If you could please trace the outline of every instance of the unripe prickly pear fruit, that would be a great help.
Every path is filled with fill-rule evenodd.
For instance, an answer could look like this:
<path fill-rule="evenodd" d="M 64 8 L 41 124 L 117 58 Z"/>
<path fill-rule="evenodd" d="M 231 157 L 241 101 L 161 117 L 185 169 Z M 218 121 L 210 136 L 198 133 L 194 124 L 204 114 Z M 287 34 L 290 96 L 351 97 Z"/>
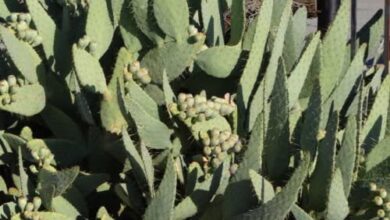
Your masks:
<path fill-rule="evenodd" d="M 221 163 L 221 161 L 217 158 L 213 158 L 212 161 L 212 167 L 215 169 L 219 167 Z"/>
<path fill-rule="evenodd" d="M 384 210 L 382 209 L 378 209 L 377 214 L 378 217 L 383 218 L 384 218 L 386 214 Z"/>
<path fill-rule="evenodd" d="M 190 25 L 188 28 L 188 34 L 191 36 L 196 35 L 198 33 L 198 29 L 193 25 Z"/>
<path fill-rule="evenodd" d="M 39 172 L 35 165 L 30 165 L 29 168 L 32 173 L 37 174 Z"/>
<path fill-rule="evenodd" d="M 41 198 L 37 197 L 34 197 L 33 200 L 34 211 L 38 211 L 41 206 L 42 202 Z"/>
<path fill-rule="evenodd" d="M 191 118 L 196 116 L 197 114 L 196 110 L 195 109 L 195 108 L 190 107 L 187 111 L 188 116 L 191 117 Z"/>
<path fill-rule="evenodd" d="M 179 114 L 179 118 L 184 121 L 185 120 L 187 119 L 187 114 L 184 112 L 180 112 Z"/>
<path fill-rule="evenodd" d="M 387 192 L 384 188 L 380 188 L 382 189 L 379 189 L 379 193 L 380 197 L 384 198 L 383 199 L 387 198 Z"/>
<path fill-rule="evenodd" d="M 33 203 L 29 202 L 28 202 L 26 206 L 25 211 L 30 212 L 34 210 L 34 206 Z"/>
<path fill-rule="evenodd" d="M 223 142 L 221 146 L 222 150 L 224 151 L 228 151 L 230 148 L 230 146 L 228 142 Z"/>
<path fill-rule="evenodd" d="M 140 80 L 142 84 L 147 84 L 151 83 L 152 79 L 151 79 L 150 75 L 146 75 L 142 77 L 141 76 Z"/>
<path fill-rule="evenodd" d="M 187 103 L 179 103 L 179 110 L 184 111 L 186 111 L 188 107 Z"/>
<path fill-rule="evenodd" d="M 27 29 L 25 33 L 25 37 L 24 39 L 28 42 L 34 42 L 35 38 L 38 36 L 38 32 L 36 30 L 30 29 L 28 31 Z"/>
<path fill-rule="evenodd" d="M 37 151 L 32 151 L 31 154 L 34 159 L 38 161 L 39 159 L 40 161 L 40 159 L 39 155 Z"/>
<path fill-rule="evenodd" d="M 199 122 L 203 122 L 206 121 L 207 118 L 205 114 L 204 113 L 200 113 L 197 118 L 197 119 Z"/>
<path fill-rule="evenodd" d="M 16 79 L 15 75 L 8 75 L 7 80 L 10 87 L 18 85 L 17 84 L 17 77 Z"/>
<path fill-rule="evenodd" d="M 88 51 L 93 55 L 95 55 L 97 48 L 98 47 L 96 42 L 90 42 L 88 46 Z"/>
<path fill-rule="evenodd" d="M 88 46 L 90 42 L 90 38 L 86 35 L 85 35 L 81 38 L 80 38 L 77 44 L 79 48 L 84 49 Z"/>
<path fill-rule="evenodd" d="M 213 150 L 209 147 L 207 146 L 203 148 L 203 151 L 204 155 L 209 156 L 211 155 L 212 151 Z"/>
<path fill-rule="evenodd" d="M 33 48 L 34 47 L 40 45 L 42 43 L 43 39 L 39 34 L 34 40 L 32 43 Z"/>
<path fill-rule="evenodd" d="M 24 15 L 24 19 L 28 25 L 29 24 L 30 24 L 32 19 L 31 15 L 28 13 L 24 14 L 25 16 Z"/>
<path fill-rule="evenodd" d="M 0 83 L 0 95 L 7 94 L 9 90 L 9 85 L 7 81 L 5 80 L 1 80 Z"/>
<path fill-rule="evenodd" d="M 13 103 L 17 101 L 17 99 L 15 95 L 13 94 L 14 95 L 10 95 L 10 103 Z"/>
<path fill-rule="evenodd" d="M 234 146 L 234 151 L 235 153 L 239 153 L 241 151 L 242 147 L 241 142 L 237 142 Z"/>
<path fill-rule="evenodd" d="M 24 21 L 20 21 L 16 26 L 16 30 L 19 32 L 24 31 L 28 29 L 28 26 L 26 22 Z"/>
<path fill-rule="evenodd" d="M 130 65 L 128 70 L 133 73 L 134 73 L 140 70 L 140 63 L 139 61 L 135 61 Z"/>
<path fill-rule="evenodd" d="M 220 144 L 219 139 L 218 137 L 214 136 L 211 137 L 210 145 L 215 146 L 219 144 Z"/>
<path fill-rule="evenodd" d="M 44 158 L 49 154 L 49 150 L 48 150 L 45 148 L 40 148 L 38 152 L 39 158 L 43 159 Z"/>
<path fill-rule="evenodd" d="M 9 95 L 7 94 L 5 94 L 2 100 L 2 104 L 5 105 L 7 105 L 11 103 L 11 99 Z"/>
<path fill-rule="evenodd" d="M 229 170 L 231 174 L 232 175 L 233 175 L 237 172 L 238 168 L 238 164 L 235 163 L 231 165 L 229 169 Z"/>
<path fill-rule="evenodd" d="M 193 107 L 195 103 L 195 101 L 193 97 L 188 97 L 186 100 L 186 102 L 189 107 Z"/>
<path fill-rule="evenodd" d="M 178 102 L 179 104 L 183 104 L 186 100 L 186 95 L 184 93 L 180 93 L 178 96 Z"/>
<path fill-rule="evenodd" d="M 382 197 L 378 196 L 375 196 L 374 199 L 374 203 L 378 206 L 382 206 L 383 205 L 383 201 Z"/>
<path fill-rule="evenodd" d="M 219 137 L 220 133 L 220 131 L 218 130 L 219 129 L 214 127 L 210 132 L 210 136 L 213 137 Z"/>
<path fill-rule="evenodd" d="M 25 210 L 27 203 L 28 202 L 26 197 L 22 196 L 23 197 L 19 197 L 17 203 L 18 203 L 18 207 L 23 211 Z"/>
<path fill-rule="evenodd" d="M 125 82 L 131 81 L 133 78 L 132 74 L 129 72 L 125 72 L 124 74 L 124 78 Z"/>
<path fill-rule="evenodd" d="M 377 185 L 375 183 L 371 182 L 370 184 L 369 182 L 369 188 L 371 192 L 377 191 Z"/>
<path fill-rule="evenodd" d="M 13 23 L 17 22 L 18 18 L 18 14 L 17 13 L 13 13 L 9 16 L 8 17 L 9 22 Z"/>
<path fill-rule="evenodd" d="M 220 146 L 216 146 L 215 148 L 214 146 L 213 152 L 216 156 L 217 155 L 221 153 L 222 151 L 221 147 Z"/>
<path fill-rule="evenodd" d="M 223 161 L 225 159 L 226 155 L 224 152 L 221 152 L 217 154 L 217 158 L 221 161 Z"/>
<path fill-rule="evenodd" d="M 390 202 L 388 202 L 383 205 L 385 206 L 383 206 L 385 211 L 390 212 Z"/>

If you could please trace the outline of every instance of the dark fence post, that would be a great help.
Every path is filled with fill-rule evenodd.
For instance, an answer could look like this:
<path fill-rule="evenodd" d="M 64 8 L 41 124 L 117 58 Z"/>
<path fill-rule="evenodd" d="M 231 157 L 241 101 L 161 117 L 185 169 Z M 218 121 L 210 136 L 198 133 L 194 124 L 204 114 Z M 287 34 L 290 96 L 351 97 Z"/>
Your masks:
<path fill-rule="evenodd" d="M 338 9 L 340 5 L 340 0 L 317 0 L 318 12 L 319 10 L 318 19 L 318 29 L 322 31 L 322 33 L 325 33 L 336 15 Z"/>

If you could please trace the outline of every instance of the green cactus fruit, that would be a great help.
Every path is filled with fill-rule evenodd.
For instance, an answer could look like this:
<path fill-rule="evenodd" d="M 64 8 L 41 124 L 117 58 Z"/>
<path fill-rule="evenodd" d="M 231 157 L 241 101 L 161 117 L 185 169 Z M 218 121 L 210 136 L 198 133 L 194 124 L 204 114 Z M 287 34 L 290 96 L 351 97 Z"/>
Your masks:
<path fill-rule="evenodd" d="M 187 97 L 186 96 L 184 93 L 180 93 L 178 96 L 178 103 L 180 104 L 184 104 L 185 102 Z"/>
<path fill-rule="evenodd" d="M 139 61 L 135 61 L 131 63 L 128 67 L 128 71 L 133 72 L 131 73 L 135 73 L 139 71 L 141 67 L 140 68 L 140 63 Z"/>
<path fill-rule="evenodd" d="M 127 82 L 131 81 L 133 78 L 133 77 L 132 73 L 128 72 L 124 72 L 124 81 Z"/>
<path fill-rule="evenodd" d="M 28 202 L 25 208 L 25 211 L 30 212 L 34 210 L 34 206 L 33 203 L 29 202 Z"/>
<path fill-rule="evenodd" d="M 383 199 L 387 198 L 387 194 L 388 195 L 386 190 L 383 188 L 382 188 L 378 190 L 379 194 L 379 196 L 383 198 Z"/>
<path fill-rule="evenodd" d="M 220 144 L 219 139 L 217 136 L 212 136 L 211 139 L 210 145 L 215 146 L 219 144 Z"/>
<path fill-rule="evenodd" d="M 32 151 L 31 154 L 33 158 L 37 161 L 41 160 L 40 159 L 38 152 L 34 151 Z"/>
<path fill-rule="evenodd" d="M 19 32 L 26 31 L 28 28 L 28 24 L 24 21 L 20 21 L 16 26 L 16 30 Z"/>
<path fill-rule="evenodd" d="M 79 48 L 84 49 L 88 46 L 91 40 L 90 39 L 87 35 L 85 35 L 81 38 L 80 38 L 77 44 Z"/>
<path fill-rule="evenodd" d="M 221 161 L 217 158 L 213 158 L 212 161 L 212 167 L 215 169 L 219 167 L 221 163 Z"/>
<path fill-rule="evenodd" d="M 190 36 L 194 36 L 195 35 L 198 33 L 198 29 L 193 25 L 190 25 L 188 28 L 188 33 Z"/>
<path fill-rule="evenodd" d="M 12 94 L 11 96 L 10 94 L 10 103 L 13 103 L 17 101 L 16 95 Z"/>
<path fill-rule="evenodd" d="M 369 184 L 369 189 L 372 193 L 373 192 L 377 191 L 377 185 L 375 183 L 371 182 Z"/>
<path fill-rule="evenodd" d="M 186 111 L 188 107 L 188 104 L 186 103 L 181 103 L 183 104 L 179 103 L 179 110 L 182 111 Z"/>
<path fill-rule="evenodd" d="M 32 165 L 29 166 L 30 173 L 31 172 L 35 174 L 37 174 L 39 172 L 36 166 L 32 164 Z"/>
<path fill-rule="evenodd" d="M 374 199 L 374 203 L 378 206 L 382 206 L 383 204 L 383 198 L 379 196 L 375 196 Z"/>
<path fill-rule="evenodd" d="M 384 218 L 386 214 L 384 210 L 382 209 L 378 209 L 377 212 L 377 216 L 381 218 Z"/>
<path fill-rule="evenodd" d="M 197 121 L 202 122 L 206 121 L 207 119 L 206 115 L 204 113 L 200 113 L 197 118 Z"/>
<path fill-rule="evenodd" d="M 97 43 L 93 41 L 91 42 L 90 42 L 87 48 L 88 52 L 92 54 L 93 55 L 95 55 L 97 50 L 98 45 L 97 44 Z"/>
<path fill-rule="evenodd" d="M 234 146 L 234 151 L 235 153 L 239 153 L 242 149 L 242 145 L 241 142 L 237 142 Z"/>
<path fill-rule="evenodd" d="M 222 152 L 222 148 L 220 146 L 216 146 L 215 148 L 214 146 L 213 152 L 216 156 L 217 155 L 221 153 Z"/>
<path fill-rule="evenodd" d="M 212 153 L 212 149 L 210 147 L 206 146 L 203 148 L 203 154 L 207 156 L 210 156 Z"/>
<path fill-rule="evenodd" d="M 9 22 L 13 23 L 17 22 L 18 18 L 18 14 L 16 13 L 12 13 L 11 15 L 7 17 Z"/>
<path fill-rule="evenodd" d="M 7 81 L 5 80 L 1 80 L 0 83 L 0 95 L 7 94 L 9 90 L 9 85 Z"/>
<path fill-rule="evenodd" d="M 223 142 L 221 146 L 221 147 L 223 151 L 228 151 L 231 147 L 232 146 L 228 143 L 230 142 Z"/>
<path fill-rule="evenodd" d="M 7 105 L 11 103 L 11 98 L 9 94 L 5 94 L 2 99 L 2 103 L 3 105 Z"/>
<path fill-rule="evenodd" d="M 22 196 L 23 197 L 19 197 L 17 203 L 18 203 L 18 207 L 19 207 L 21 211 L 24 211 L 26 207 L 27 203 L 28 202 L 26 197 Z"/>
<path fill-rule="evenodd" d="M 386 202 L 383 206 L 383 207 L 386 212 L 390 212 L 390 202 Z"/>
<path fill-rule="evenodd" d="M 150 76 L 151 75 L 146 75 L 142 77 L 141 76 L 140 81 L 141 83 L 146 85 L 147 84 L 151 83 L 151 79 L 152 80 Z"/>
<path fill-rule="evenodd" d="M 209 146 L 211 143 L 210 139 L 208 136 L 204 138 L 202 138 L 202 144 L 205 146 Z"/>
<path fill-rule="evenodd" d="M 15 86 L 17 86 L 17 77 L 16 79 L 15 75 L 9 75 L 7 79 L 8 83 L 10 87 Z"/>
<path fill-rule="evenodd" d="M 49 154 L 50 153 L 48 149 L 42 147 L 42 148 L 39 149 L 38 154 L 40 159 L 42 159 L 46 158 Z"/>
<path fill-rule="evenodd" d="M 36 197 L 33 198 L 33 201 L 34 211 L 38 211 L 42 204 L 42 202 L 41 198 L 36 196 Z"/>
<path fill-rule="evenodd" d="M 218 153 L 216 157 L 221 161 L 223 161 L 226 157 L 226 153 L 222 152 Z"/>
<path fill-rule="evenodd" d="M 235 163 L 231 165 L 229 169 L 231 175 L 233 175 L 237 172 L 238 168 L 238 164 Z"/>
<path fill-rule="evenodd" d="M 36 30 L 30 29 L 28 30 L 26 30 L 24 40 L 30 43 L 34 42 L 37 36 L 38 36 L 38 32 Z"/>
<path fill-rule="evenodd" d="M 17 93 L 18 87 L 16 86 L 10 86 L 9 89 L 9 91 L 8 91 L 10 95 L 15 95 Z"/>
<path fill-rule="evenodd" d="M 188 116 L 192 118 L 197 116 L 197 113 L 195 108 L 189 106 L 188 110 L 187 111 Z"/>
<path fill-rule="evenodd" d="M 25 84 L 25 80 L 21 78 L 17 78 L 18 84 L 20 86 L 24 86 Z"/>
<path fill-rule="evenodd" d="M 34 40 L 32 43 L 32 46 L 35 47 L 41 44 L 42 44 L 43 40 L 42 36 L 38 35 Z"/>
<path fill-rule="evenodd" d="M 180 112 L 179 114 L 179 118 L 184 121 L 185 120 L 187 119 L 187 114 L 184 112 Z"/>

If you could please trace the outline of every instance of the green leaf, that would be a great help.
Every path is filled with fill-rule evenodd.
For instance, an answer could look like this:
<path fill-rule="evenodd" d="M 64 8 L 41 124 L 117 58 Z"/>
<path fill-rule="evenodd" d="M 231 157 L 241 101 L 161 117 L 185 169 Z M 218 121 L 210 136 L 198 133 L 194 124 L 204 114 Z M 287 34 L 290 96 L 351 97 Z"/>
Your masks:
<path fill-rule="evenodd" d="M 135 20 L 131 13 L 132 8 L 131 5 L 128 0 L 124 3 L 126 4 L 122 9 L 122 13 L 119 22 L 119 26 L 122 38 L 124 42 L 124 44 L 129 51 L 130 52 L 136 52 L 142 49 L 143 45 L 142 44 L 145 37 L 141 31 L 138 28 Z M 129 4 L 128 6 L 126 5 Z"/>
<path fill-rule="evenodd" d="M 59 220 L 71 220 L 73 219 L 65 215 L 59 213 L 53 212 L 34 212 L 34 216 L 38 216 L 40 220 L 50 220 L 54 219 Z M 22 214 L 18 214 L 13 216 L 12 216 L 11 220 L 20 220 L 25 219 L 20 215 Z"/>
<path fill-rule="evenodd" d="M 254 170 L 250 170 L 249 173 L 250 178 L 251 182 L 259 203 L 265 203 L 269 201 L 273 198 L 275 194 L 272 184 Z"/>
<path fill-rule="evenodd" d="M 48 127 L 53 133 L 57 138 L 61 138 L 73 141 L 79 143 L 85 143 L 84 135 L 79 126 L 74 120 L 59 109 L 53 106 L 48 104 L 45 108 L 40 114 L 42 118 L 45 122 Z"/>
<path fill-rule="evenodd" d="M 290 108 L 294 106 L 298 100 L 300 94 L 303 87 L 308 74 L 316 51 L 320 42 L 320 38 L 321 34 L 319 33 L 318 32 L 310 42 L 302 56 L 295 67 L 291 73 L 291 75 L 288 79 L 289 102 Z"/>
<path fill-rule="evenodd" d="M 280 59 L 282 55 L 284 45 L 285 35 L 288 25 L 289 18 L 292 13 L 291 8 L 292 2 L 293 1 L 289 0 L 284 2 L 283 13 L 282 17 L 280 20 L 279 26 L 277 32 L 275 36 L 271 35 L 269 39 L 273 39 L 273 46 L 270 59 L 263 79 L 260 84 L 259 88 L 254 93 L 253 101 L 251 103 L 249 107 L 249 121 L 248 119 L 249 130 L 251 130 L 258 114 L 263 111 L 266 105 L 265 100 L 268 100 L 272 92 L 276 78 Z M 260 62 L 257 59 L 256 62 Z"/>
<path fill-rule="evenodd" d="M 287 31 L 286 30 L 285 48 L 283 52 L 283 57 L 285 62 L 287 73 L 291 71 L 299 59 L 305 42 L 307 21 L 307 11 L 306 7 L 300 7 L 294 14 L 291 18 L 289 24 Z"/>
<path fill-rule="evenodd" d="M 101 102 L 101 107 L 100 116 L 102 123 L 103 127 L 108 131 L 117 134 L 121 132 L 123 127 L 127 127 L 127 123 L 125 115 L 123 110 L 121 106 L 121 92 L 119 92 L 123 86 L 123 71 L 127 66 L 133 59 L 132 55 L 124 48 L 120 48 L 116 61 L 114 71 L 110 81 L 108 85 L 108 95 Z"/>
<path fill-rule="evenodd" d="M 297 205 L 293 205 L 291 209 L 292 213 L 295 218 L 295 219 L 300 220 L 313 220 L 313 218 L 301 208 Z"/>
<path fill-rule="evenodd" d="M 48 60 L 52 58 L 54 56 L 56 47 L 56 35 L 60 34 L 57 31 L 56 25 L 49 15 L 47 13 L 38 0 L 29 0 L 31 1 L 26 1 L 26 3 L 28 10 L 31 15 L 34 25 L 37 29 L 39 33 L 39 34 L 43 39 L 42 43 L 45 53 L 46 56 Z"/>
<path fill-rule="evenodd" d="M 245 1 L 243 0 L 232 0 L 231 11 L 231 28 L 230 32 L 231 34 L 228 45 L 237 45 L 242 39 L 245 32 L 246 18 L 246 8 Z"/>
<path fill-rule="evenodd" d="M 87 36 L 91 38 L 91 40 L 97 44 L 96 51 L 94 55 L 99 58 L 104 54 L 109 47 L 114 33 L 114 25 L 112 22 L 109 12 L 108 6 L 106 0 L 95 0 L 88 3 L 88 12 L 86 21 L 85 32 Z"/>
<path fill-rule="evenodd" d="M 157 23 L 162 30 L 168 35 L 175 38 L 176 40 L 181 41 L 185 39 L 187 35 L 188 36 L 187 32 L 189 25 L 189 11 L 188 6 L 186 0 L 153 0 L 153 10 Z"/>
<path fill-rule="evenodd" d="M 148 147 L 156 149 L 162 149 L 171 148 L 172 146 L 170 139 L 172 132 L 168 127 L 157 118 L 153 115 L 148 110 L 147 102 L 143 101 L 142 102 L 138 100 L 134 97 L 135 98 L 127 98 L 126 102 L 128 111 L 130 112 L 131 116 L 135 122 L 139 136 L 141 137 L 141 139 Z"/>
<path fill-rule="evenodd" d="M 201 1 L 200 5 L 201 7 L 200 11 L 202 16 L 202 20 L 204 25 L 204 32 L 206 35 L 207 45 L 210 46 L 224 45 L 224 37 L 223 22 L 221 18 L 223 13 L 222 10 L 222 1 L 210 0 L 204 0 L 206 1 Z"/>
<path fill-rule="evenodd" d="M 27 80 L 32 83 L 38 82 L 38 76 L 43 70 L 41 64 L 42 61 L 38 55 L 34 50 L 28 43 L 21 41 L 12 33 L 10 29 L 5 28 L 4 26 L 0 25 L 0 35 L 3 42 L 8 52 L 7 54 L 11 59 L 22 76 Z M 23 51 L 23 53 L 20 52 Z"/>
<path fill-rule="evenodd" d="M 348 215 L 349 211 L 348 202 L 343 189 L 343 181 L 341 173 L 339 169 L 336 169 L 336 170 L 332 179 L 332 182 L 330 186 L 329 196 L 326 213 L 325 219 L 328 220 L 343 220 Z"/>
<path fill-rule="evenodd" d="M 325 138 L 320 142 L 318 149 L 318 153 L 316 165 L 313 173 L 310 179 L 310 188 L 308 196 L 310 209 L 318 211 L 322 211 L 326 208 L 327 198 L 328 200 L 329 189 L 335 169 L 336 155 L 336 136 L 338 129 L 338 112 L 333 112 L 330 117 L 327 125 Z"/>
<path fill-rule="evenodd" d="M 105 77 L 102 67 L 100 65 L 99 60 L 84 50 L 80 49 L 74 44 L 72 49 L 73 53 L 73 60 L 77 75 L 77 77 L 81 85 L 92 92 L 94 92 L 102 94 L 106 92 L 107 88 Z"/>
<path fill-rule="evenodd" d="M 350 116 L 348 119 L 340 149 L 336 157 L 336 165 L 340 170 L 343 178 L 344 190 L 346 197 L 348 197 L 350 193 L 353 181 L 353 178 L 356 161 L 356 157 L 357 145 L 356 141 L 357 133 L 357 120 L 356 116 Z"/>
<path fill-rule="evenodd" d="M 342 1 L 341 5 L 333 22 L 328 31 L 327 31 L 322 43 L 321 54 L 321 69 L 319 77 L 320 77 L 321 93 L 323 97 L 323 101 L 328 98 L 334 88 L 339 82 L 342 72 L 342 68 L 344 64 L 344 57 L 347 43 L 349 36 L 351 0 Z"/>
<path fill-rule="evenodd" d="M 151 50 L 144 56 L 142 60 L 141 65 L 149 69 L 149 72 L 153 81 L 154 82 L 160 84 L 162 83 L 163 74 L 164 70 L 166 71 L 170 82 L 180 76 L 185 69 L 187 67 L 192 63 L 194 59 L 196 54 L 200 49 L 203 45 L 204 39 L 203 35 L 199 34 L 200 39 L 196 43 L 180 42 L 171 42 L 167 43 L 160 47 L 155 48 Z"/>
<path fill-rule="evenodd" d="M 16 102 L 12 102 L 9 104 L 3 105 L 3 103 L 0 103 L 0 109 L 6 111 L 17 114 L 25 116 L 32 116 L 37 114 L 41 112 L 45 106 L 46 102 L 45 92 L 43 87 L 38 84 L 33 84 L 29 85 L 25 85 L 16 89 L 16 94 L 12 95 Z M 1 96 L 0 95 L 0 99 L 3 99 L 5 95 Z"/>
<path fill-rule="evenodd" d="M 196 64 L 204 71 L 209 75 L 218 78 L 225 78 L 229 76 L 232 72 L 237 63 L 241 53 L 241 45 L 239 44 L 235 46 L 219 46 L 210 48 L 198 54 L 196 60 Z"/>
<path fill-rule="evenodd" d="M 264 0 L 262 3 L 262 7 L 260 8 L 259 17 L 256 21 L 257 21 L 249 56 L 248 60 L 240 80 L 240 86 L 238 92 L 240 99 L 242 99 L 242 103 L 245 110 L 248 108 L 251 95 L 254 93 L 255 85 L 258 79 L 258 75 L 260 70 L 261 64 L 262 59 L 263 61 L 264 52 L 270 29 L 272 15 L 273 1 L 271 0 Z"/>
<path fill-rule="evenodd" d="M 263 152 L 264 136 L 264 132 L 263 117 L 261 113 L 257 118 L 256 122 L 251 134 L 247 149 L 244 154 L 242 161 L 239 165 L 237 172 L 232 176 L 231 182 L 227 188 L 225 194 L 223 202 L 223 215 L 226 220 L 236 215 L 246 211 L 253 206 L 257 204 L 256 198 L 253 195 L 253 191 L 252 186 L 250 180 L 250 170 L 254 170 L 256 171 L 260 170 L 262 164 L 261 161 L 261 157 Z M 237 201 L 241 201 L 238 204 Z"/>
<path fill-rule="evenodd" d="M 136 24 L 141 31 L 151 40 L 159 45 L 163 43 L 163 39 L 164 35 L 158 26 L 155 19 L 151 9 L 153 8 L 149 6 L 149 1 L 141 0 L 134 0 L 130 1 L 132 7 L 132 11 L 129 12 L 133 14 Z"/>
<path fill-rule="evenodd" d="M 390 157 L 390 136 L 387 136 L 377 144 L 368 154 L 365 161 L 365 171 L 368 172 L 372 170 L 372 169 L 380 164 L 386 160 Z"/>
<path fill-rule="evenodd" d="M 281 180 L 288 170 L 290 154 L 289 131 L 289 116 L 288 93 L 286 82 L 286 77 L 284 67 L 282 64 L 278 70 L 270 100 L 269 114 L 267 124 L 263 157 L 265 167 L 264 172 L 272 181 Z"/>
<path fill-rule="evenodd" d="M 174 211 L 174 205 L 176 194 L 176 175 L 174 161 L 171 155 L 168 159 L 165 171 L 164 176 L 154 198 L 152 199 L 145 212 L 144 218 L 145 220 L 164 219 L 169 220 L 173 219 Z"/>
<path fill-rule="evenodd" d="M 283 220 L 287 215 L 296 201 L 298 196 L 299 191 L 307 175 L 309 167 L 310 162 L 310 158 L 309 153 L 305 153 L 300 165 L 296 169 L 286 185 L 282 190 L 282 191 L 276 194 L 275 197 L 260 207 L 238 216 L 234 219 L 243 219 L 241 220 L 250 219 L 275 220 Z"/>

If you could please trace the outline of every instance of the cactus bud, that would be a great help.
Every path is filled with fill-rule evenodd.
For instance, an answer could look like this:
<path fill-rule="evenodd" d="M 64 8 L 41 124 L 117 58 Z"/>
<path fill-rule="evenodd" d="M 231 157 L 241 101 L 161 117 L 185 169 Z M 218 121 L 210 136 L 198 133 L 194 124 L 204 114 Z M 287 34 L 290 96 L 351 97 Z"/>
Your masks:
<path fill-rule="evenodd" d="M 380 188 L 382 189 L 379 189 L 379 196 L 383 198 L 384 200 L 387 196 L 387 192 L 384 188 Z"/>
<path fill-rule="evenodd" d="M 386 214 L 384 210 L 382 209 L 378 209 L 377 214 L 378 217 L 383 218 L 384 218 Z"/>
<path fill-rule="evenodd" d="M 383 206 L 385 211 L 390 212 L 390 202 L 388 202 L 383 205 L 385 206 Z"/>
<path fill-rule="evenodd" d="M 151 75 L 146 75 L 142 77 L 141 76 L 140 80 L 142 84 L 149 84 L 152 80 L 150 76 Z"/>
<path fill-rule="evenodd" d="M 219 167 L 221 163 L 221 161 L 217 158 L 213 158 L 212 161 L 212 167 L 215 169 Z"/>
<path fill-rule="evenodd" d="M 36 197 L 33 198 L 33 201 L 34 211 L 38 211 L 41 206 L 42 202 L 41 198 L 40 198 L 36 196 Z"/>
<path fill-rule="evenodd" d="M 25 210 L 27 203 L 27 198 L 25 197 L 19 197 L 17 203 L 18 203 L 18 207 L 23 211 Z"/>
<path fill-rule="evenodd" d="M 16 79 L 15 75 L 8 75 L 7 79 L 9 87 L 16 86 L 17 84 L 17 77 Z"/>
<path fill-rule="evenodd" d="M 9 90 L 9 85 L 7 81 L 5 80 L 1 80 L 0 83 L 0 95 L 7 94 Z"/>
<path fill-rule="evenodd" d="M 26 22 L 25 21 L 21 21 L 16 25 L 16 29 L 19 33 L 20 32 L 24 31 L 28 29 L 28 26 Z"/>
<path fill-rule="evenodd" d="M 18 18 L 18 14 L 17 13 L 13 13 L 9 16 L 8 17 L 9 22 L 13 23 L 17 22 Z"/>
<path fill-rule="evenodd" d="M 39 172 L 36 167 L 35 165 L 30 165 L 29 168 L 32 173 L 37 174 Z"/>
<path fill-rule="evenodd" d="M 378 196 L 375 196 L 374 199 L 374 203 L 378 206 L 382 206 L 383 205 L 383 201 L 382 197 Z"/>
<path fill-rule="evenodd" d="M 213 150 L 209 147 L 207 146 L 203 148 L 203 151 L 204 155 L 209 156 L 211 155 L 212 151 Z"/>
<path fill-rule="evenodd" d="M 375 183 L 371 182 L 370 184 L 369 182 L 369 187 L 370 191 L 375 192 L 373 191 L 377 191 L 377 185 Z"/>
<path fill-rule="evenodd" d="M 30 212 L 34 210 L 34 206 L 33 203 L 29 202 L 28 202 L 25 208 L 25 211 Z"/>
<path fill-rule="evenodd" d="M 198 33 L 198 29 L 193 25 L 190 25 L 188 28 L 188 34 L 191 36 L 196 35 Z"/>
<path fill-rule="evenodd" d="M 181 104 L 185 103 L 186 99 L 186 95 L 184 93 L 180 93 L 178 96 L 178 103 Z"/>
<path fill-rule="evenodd" d="M 193 97 L 190 97 L 186 99 L 186 102 L 189 107 L 193 107 L 195 103 L 195 101 Z"/>
<path fill-rule="evenodd" d="M 11 99 L 9 95 L 7 94 L 5 95 L 4 96 L 2 100 L 2 104 L 4 105 L 7 105 L 11 103 Z"/>
<path fill-rule="evenodd" d="M 229 169 L 229 170 L 231 174 L 232 175 L 233 175 L 237 172 L 238 168 L 238 164 L 235 163 L 231 165 Z"/>
<path fill-rule="evenodd" d="M 237 142 L 234 146 L 234 151 L 235 153 L 239 153 L 241 151 L 242 147 L 241 142 Z"/>
<path fill-rule="evenodd" d="M 86 35 L 85 35 L 81 38 L 80 38 L 77 44 L 77 45 L 80 49 L 84 49 L 89 45 L 90 41 L 89 37 Z"/>
<path fill-rule="evenodd" d="M 96 42 L 90 42 L 88 46 L 88 50 L 90 54 L 91 53 L 93 55 L 95 55 L 96 51 L 98 46 Z"/>
<path fill-rule="evenodd" d="M 135 73 L 139 71 L 140 69 L 140 63 L 139 61 L 135 61 L 130 65 L 128 70 L 133 73 Z"/>

